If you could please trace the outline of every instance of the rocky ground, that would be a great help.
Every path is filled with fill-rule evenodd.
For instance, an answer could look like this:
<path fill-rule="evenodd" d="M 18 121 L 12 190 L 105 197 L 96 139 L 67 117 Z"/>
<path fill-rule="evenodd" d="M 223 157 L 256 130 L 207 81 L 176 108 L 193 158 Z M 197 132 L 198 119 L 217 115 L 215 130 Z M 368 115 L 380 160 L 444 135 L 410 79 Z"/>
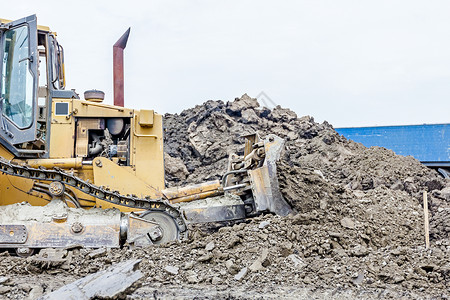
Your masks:
<path fill-rule="evenodd" d="M 53 290 L 65 284 L 129 258 L 143 258 L 140 267 L 145 276 L 128 294 L 128 298 L 178 298 L 217 299 L 266 298 L 359 299 L 400 298 L 447 299 L 450 295 L 450 181 L 442 179 L 436 172 L 427 168 L 411 157 L 396 156 L 392 151 L 377 147 L 368 149 L 341 136 L 327 123 L 318 124 L 309 116 L 299 118 L 291 110 L 278 107 L 272 110 L 259 107 L 256 100 L 245 95 L 231 102 L 211 101 L 174 115 L 165 114 L 166 179 L 169 186 L 197 183 L 218 178 L 225 172 L 229 153 L 243 151 L 243 134 L 258 131 L 262 136 L 273 132 L 286 140 L 286 148 L 278 165 L 280 187 L 284 196 L 295 209 L 295 213 L 284 218 L 271 215 L 260 216 L 232 226 L 215 224 L 192 227 L 188 241 L 143 249 L 99 250 L 76 249 L 65 253 L 65 259 L 58 264 L 45 265 L 31 257 L 25 259 L 10 256 L 4 251 L 0 257 L 0 297 L 11 299 L 33 298 Z M 431 249 L 424 248 L 422 192 L 428 191 L 430 207 Z"/>

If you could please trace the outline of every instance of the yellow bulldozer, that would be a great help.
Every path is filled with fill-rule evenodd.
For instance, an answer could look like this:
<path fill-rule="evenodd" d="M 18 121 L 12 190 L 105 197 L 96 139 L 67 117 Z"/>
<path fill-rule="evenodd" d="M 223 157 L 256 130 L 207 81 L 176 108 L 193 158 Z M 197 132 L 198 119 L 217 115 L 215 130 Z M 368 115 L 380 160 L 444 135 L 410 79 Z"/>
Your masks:
<path fill-rule="evenodd" d="M 0 19 L 0 54 L 2 59 L 0 86 L 0 247 L 15 249 L 19 255 L 28 255 L 41 248 L 64 248 L 76 245 L 84 247 L 119 247 L 125 242 L 138 246 L 156 244 L 185 238 L 188 223 L 239 220 L 265 212 L 287 215 L 292 210 L 279 191 L 276 173 L 276 163 L 285 142 L 273 134 L 262 139 L 257 133 L 245 137 L 244 156 L 230 154 L 228 169 L 222 179 L 190 186 L 166 189 L 164 179 L 163 116 L 151 110 L 137 110 L 124 107 L 123 53 L 129 36 L 130 29 L 114 44 L 114 106 L 103 103 L 104 93 L 96 90 L 86 91 L 82 100 L 74 90 L 65 89 L 64 54 L 63 47 L 57 42 L 56 34 L 47 27 L 37 25 L 36 15 L 13 21 Z"/>

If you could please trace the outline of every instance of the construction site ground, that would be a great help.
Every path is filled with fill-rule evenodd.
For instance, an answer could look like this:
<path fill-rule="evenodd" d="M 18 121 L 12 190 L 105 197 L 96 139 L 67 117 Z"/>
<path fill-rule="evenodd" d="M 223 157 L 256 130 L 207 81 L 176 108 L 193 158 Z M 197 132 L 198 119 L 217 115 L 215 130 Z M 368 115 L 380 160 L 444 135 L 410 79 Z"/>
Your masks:
<path fill-rule="evenodd" d="M 73 249 L 64 252 L 61 260 L 50 262 L 39 260 L 34 257 L 20 258 L 5 252 L 0 252 L 0 299 L 35 299 L 76 280 L 132 258 L 142 259 L 138 267 L 145 275 L 126 291 L 114 297 L 133 299 L 171 298 L 188 299 L 381 299 L 449 299 L 450 291 L 450 180 L 441 178 L 437 172 L 426 167 L 414 158 L 395 155 L 392 151 L 378 147 L 368 148 L 340 136 L 328 122 L 316 123 L 311 116 L 298 117 L 293 111 L 279 107 L 271 109 L 260 107 L 256 100 L 246 95 L 229 102 L 209 101 L 181 113 L 165 115 L 165 149 L 166 181 L 169 186 L 185 185 L 219 178 L 226 170 L 229 153 L 243 151 L 243 135 L 257 131 L 263 136 L 272 133 L 286 139 L 286 147 L 278 165 L 278 178 L 282 194 L 295 210 L 293 214 L 283 217 L 267 214 L 233 224 L 207 224 L 190 226 L 189 238 L 182 242 L 136 249 Z M 427 191 L 430 214 L 430 249 L 425 249 L 423 198 L 423 191 Z"/>

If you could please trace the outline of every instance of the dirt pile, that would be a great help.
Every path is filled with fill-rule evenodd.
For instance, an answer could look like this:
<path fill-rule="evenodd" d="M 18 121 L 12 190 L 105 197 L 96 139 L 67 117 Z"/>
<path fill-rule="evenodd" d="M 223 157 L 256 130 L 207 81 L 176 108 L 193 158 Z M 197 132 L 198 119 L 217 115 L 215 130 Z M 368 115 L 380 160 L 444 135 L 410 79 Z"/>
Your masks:
<path fill-rule="evenodd" d="M 241 136 L 249 133 L 258 132 L 263 136 L 272 132 L 286 140 L 286 148 L 279 165 L 280 186 L 285 197 L 301 212 L 305 210 L 320 207 L 320 201 L 324 202 L 365 197 L 366 192 L 377 194 L 390 194 L 385 198 L 394 201 L 409 196 L 411 205 L 421 206 L 423 190 L 429 192 L 431 216 L 431 230 L 432 238 L 437 240 L 450 238 L 450 183 L 441 178 L 438 173 L 426 167 L 412 157 L 397 156 L 394 152 L 380 147 L 367 148 L 360 144 L 348 140 L 336 132 L 331 125 L 326 122 L 320 124 L 315 122 L 313 118 L 308 116 L 298 118 L 296 114 L 288 109 L 277 107 L 272 110 L 260 107 L 256 99 L 244 95 L 232 102 L 210 101 L 174 115 L 165 114 L 165 151 L 169 162 L 177 160 L 177 171 L 166 171 L 166 179 L 169 186 L 202 182 L 206 180 L 219 178 L 225 172 L 229 153 L 242 153 L 244 140 Z M 379 212 L 383 220 L 391 220 L 395 228 L 395 222 L 402 222 L 405 216 L 400 213 L 389 216 Z M 421 219 L 418 214 L 415 219 Z"/>
<path fill-rule="evenodd" d="M 441 284 L 449 285 L 450 191 L 450 181 L 442 179 L 437 172 L 426 167 L 412 157 L 397 156 L 392 151 L 378 147 L 367 148 L 341 136 L 326 122 L 319 124 L 310 116 L 298 118 L 294 112 L 278 107 L 272 110 L 260 108 L 256 100 L 246 95 L 232 102 L 208 101 L 203 105 L 184 111 L 179 115 L 166 115 L 166 151 L 171 157 L 182 160 L 190 175 L 183 177 L 168 173 L 168 182 L 172 184 L 200 182 L 209 179 L 217 178 L 225 171 L 228 154 L 233 152 L 242 154 L 243 135 L 257 131 L 262 135 L 274 133 L 286 140 L 286 149 L 278 165 L 280 187 L 284 196 L 299 213 L 289 219 L 275 221 L 283 223 L 279 228 L 289 228 L 277 232 L 277 237 L 263 234 L 256 236 L 278 242 L 267 245 L 268 249 L 278 249 L 280 253 L 293 253 L 309 263 L 309 268 L 302 269 L 301 275 L 287 271 L 285 275 L 297 282 L 334 285 L 363 284 L 381 286 L 386 283 L 397 284 L 409 288 L 424 286 L 436 288 Z M 433 251 L 424 251 L 422 196 L 423 190 L 428 192 L 431 215 L 431 235 Z M 439 274 L 430 274 L 431 267 L 415 265 L 414 260 L 434 256 L 433 262 L 441 265 Z M 248 248 L 261 254 L 265 248 L 260 242 Z M 278 274 L 268 272 L 267 279 L 277 278 Z M 425 274 L 438 277 L 424 279 Z M 257 277 L 258 283 L 265 280 Z M 240 253 L 247 252 L 244 248 Z"/>

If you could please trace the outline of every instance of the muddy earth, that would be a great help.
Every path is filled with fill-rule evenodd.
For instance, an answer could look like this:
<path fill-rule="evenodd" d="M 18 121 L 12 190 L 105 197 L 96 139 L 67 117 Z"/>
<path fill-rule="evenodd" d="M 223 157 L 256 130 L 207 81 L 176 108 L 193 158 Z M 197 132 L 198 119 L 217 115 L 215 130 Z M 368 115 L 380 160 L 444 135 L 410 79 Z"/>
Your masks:
<path fill-rule="evenodd" d="M 296 212 L 286 217 L 265 215 L 234 224 L 214 224 L 191 226 L 188 240 L 165 245 L 138 249 L 76 249 L 65 251 L 60 262 L 44 263 L 34 257 L 22 258 L 12 256 L 7 252 L 0 253 L 0 299 L 33 299 L 85 276 L 107 268 L 118 262 L 133 258 L 141 258 L 140 269 L 145 276 L 118 298 L 139 299 L 247 299 L 412 299 L 449 299 L 450 293 L 450 180 L 441 178 L 437 172 L 427 168 L 412 157 L 397 156 L 392 151 L 377 147 L 368 148 L 340 136 L 327 121 L 319 125 L 311 116 L 299 117 L 291 110 L 279 107 L 273 109 L 261 108 L 256 100 L 245 95 L 232 101 L 227 102 L 211 100 L 181 113 L 165 115 L 165 147 L 166 181 L 168 186 L 186 185 L 219 178 L 226 170 L 229 153 L 242 153 L 244 139 L 240 136 L 258 131 L 262 136 L 272 133 L 286 139 L 286 148 L 278 164 L 278 177 L 282 194 Z M 428 191 L 431 247 L 425 250 L 422 191 Z"/>

